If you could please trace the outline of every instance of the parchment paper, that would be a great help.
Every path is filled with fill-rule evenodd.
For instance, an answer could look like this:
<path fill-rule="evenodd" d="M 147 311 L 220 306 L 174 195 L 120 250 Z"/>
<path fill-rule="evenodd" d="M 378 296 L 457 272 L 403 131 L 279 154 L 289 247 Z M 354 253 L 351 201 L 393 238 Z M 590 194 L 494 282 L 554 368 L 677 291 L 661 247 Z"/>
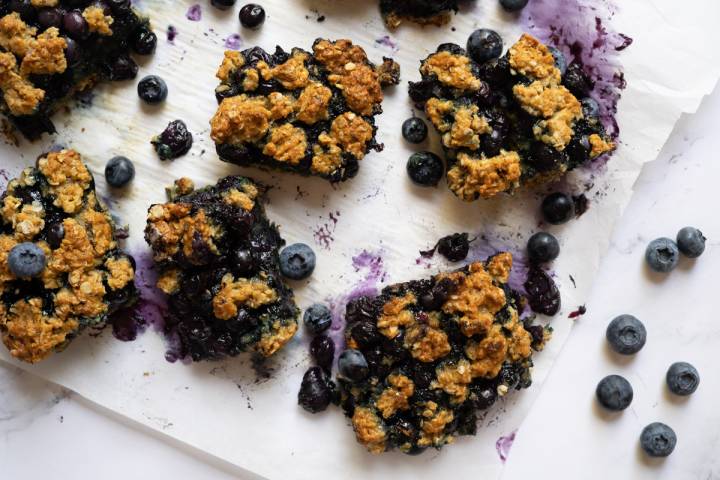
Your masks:
<path fill-rule="evenodd" d="M 0 147 L 1 166 L 13 176 L 53 141 L 80 150 L 95 174 L 99 193 L 131 231 L 126 248 L 140 259 L 148 251 L 141 237 L 148 205 L 165 200 L 164 187 L 180 176 L 190 176 L 201 186 L 229 173 L 245 173 L 274 186 L 268 210 L 287 240 L 313 244 L 319 256 L 317 269 L 310 281 L 294 284 L 300 307 L 325 299 L 337 303 L 358 284 L 368 287 L 430 275 L 448 266 L 440 261 L 417 262 L 419 250 L 428 248 L 439 237 L 459 230 L 484 235 L 487 242 L 478 240 L 475 255 L 496 247 L 518 251 L 538 225 L 538 192 L 468 204 L 461 203 L 444 187 L 427 190 L 412 186 L 405 173 L 405 161 L 412 150 L 401 139 L 399 126 L 413 112 L 406 95 L 406 81 L 419 79 L 418 61 L 444 42 L 464 43 L 471 30 L 483 26 L 498 29 L 509 44 L 519 36 L 524 23 L 500 11 L 493 0 L 482 1 L 453 19 L 452 28 L 423 28 L 407 25 L 389 34 L 380 21 L 375 2 L 357 1 L 263 0 L 269 18 L 259 32 L 240 31 L 243 46 L 300 46 L 309 49 L 315 37 L 350 38 L 365 47 L 374 62 L 392 54 L 403 66 L 403 84 L 388 93 L 379 122 L 379 138 L 386 150 L 364 158 L 358 178 L 334 188 L 320 180 L 240 168 L 219 162 L 209 137 L 208 121 L 216 108 L 214 75 L 227 38 L 238 31 L 237 11 L 222 13 L 201 1 L 202 21 L 187 20 L 188 1 L 142 0 L 136 4 L 150 14 L 160 38 L 157 55 L 142 65 L 139 76 L 156 72 L 168 81 L 171 96 L 160 108 L 140 105 L 133 82 L 98 88 L 90 108 L 79 108 L 56 121 L 62 134 L 39 144 Z M 693 112 L 720 74 L 720 52 L 709 48 L 720 6 L 712 1 L 697 2 L 692 8 L 672 0 L 626 1 L 609 25 L 635 39 L 621 57 L 628 85 L 620 105 L 621 145 L 606 168 L 578 174 L 568 185 L 592 181 L 591 209 L 578 220 L 551 230 L 561 238 L 562 254 L 553 267 L 563 295 L 563 311 L 551 321 L 556 333 L 545 351 L 535 356 L 534 386 L 499 402 L 482 421 L 476 437 L 464 437 L 442 452 L 410 457 L 395 453 L 373 457 L 355 442 L 354 434 L 338 408 L 313 416 L 299 409 L 296 398 L 301 376 L 309 364 L 306 338 L 301 334 L 273 361 L 271 379 L 258 379 L 246 356 L 220 363 L 183 364 L 166 362 L 164 338 L 151 328 L 134 342 L 119 342 L 107 328 L 99 337 L 82 336 L 64 352 L 35 367 L 17 363 L 0 347 L 0 358 L 69 388 L 101 405 L 238 466 L 243 471 L 270 478 L 373 478 L 386 474 L 396 479 L 434 478 L 451 473 L 456 478 L 497 478 L 503 466 L 495 442 L 518 429 L 572 327 L 567 314 L 584 303 L 614 223 L 627 203 L 642 164 L 655 158 L 681 112 Z M 196 137 L 192 153 L 173 162 L 159 162 L 148 141 L 176 117 L 185 120 Z M 102 173 L 106 160 L 119 153 L 134 159 L 138 173 L 128 192 L 108 192 Z M 373 272 L 351 260 L 364 250 L 377 259 Z M 596 5 L 590 10 L 608 22 L 605 2 L 584 2 Z M 179 32 L 172 45 L 163 36 L 169 24 Z M 565 0 L 545 1 L 551 9 L 566 4 Z M 388 34 L 390 41 L 374 42 Z"/>

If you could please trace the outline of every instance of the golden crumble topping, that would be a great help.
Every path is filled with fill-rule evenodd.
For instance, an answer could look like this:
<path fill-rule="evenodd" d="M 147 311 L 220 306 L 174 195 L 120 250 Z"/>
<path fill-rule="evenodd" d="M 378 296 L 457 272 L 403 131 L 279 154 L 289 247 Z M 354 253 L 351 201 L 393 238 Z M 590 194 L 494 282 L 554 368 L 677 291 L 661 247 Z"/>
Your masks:
<path fill-rule="evenodd" d="M 466 201 L 472 201 L 478 197 L 489 198 L 499 193 L 510 190 L 518 186 L 521 174 L 520 158 L 517 152 L 503 150 L 498 156 L 489 158 L 474 158 L 464 152 L 458 155 L 457 163 L 448 170 L 447 175 L 449 188 L 460 198 Z"/>
<path fill-rule="evenodd" d="M 172 294 L 179 290 L 180 286 L 179 276 L 180 274 L 180 270 L 176 268 L 172 268 L 164 271 L 158 278 L 156 285 L 163 292 L 168 295 Z"/>
<path fill-rule="evenodd" d="M 388 418 L 392 416 L 398 411 L 407 410 L 409 407 L 409 398 L 414 394 L 414 383 L 406 376 L 399 374 L 390 374 L 387 379 L 389 385 L 381 394 L 377 400 L 376 405 L 383 418 Z"/>
<path fill-rule="evenodd" d="M 422 430 L 418 445 L 423 446 L 436 446 L 445 443 L 449 440 L 443 432 L 447 424 L 453 421 L 455 415 L 451 411 L 441 408 L 433 401 L 428 401 L 425 405 L 422 415 L 424 419 L 421 423 Z"/>
<path fill-rule="evenodd" d="M 214 240 L 218 232 L 207 217 L 204 210 L 200 209 L 195 213 L 191 214 L 192 209 L 191 205 L 182 203 L 155 204 L 149 209 L 147 232 L 153 244 L 155 261 L 162 261 L 170 258 L 180 250 L 191 263 L 195 261 L 195 251 L 193 243 L 200 240 L 213 252 L 217 251 Z"/>
<path fill-rule="evenodd" d="M 238 308 L 239 304 L 254 309 L 273 302 L 277 299 L 277 295 L 275 291 L 267 285 L 266 281 L 243 279 L 245 278 L 235 279 L 232 274 L 226 274 L 222 279 L 220 291 L 213 297 L 213 310 L 216 317 L 222 320 L 228 320 L 237 316 Z"/>
<path fill-rule="evenodd" d="M 297 331 L 297 323 L 294 322 L 286 324 L 282 324 L 278 321 L 274 321 L 272 325 L 269 333 L 263 335 L 259 342 L 258 341 L 257 349 L 264 357 L 269 357 L 276 353 L 281 348 L 290 341 Z"/>
<path fill-rule="evenodd" d="M 341 146 L 343 150 L 350 153 L 360 160 L 363 156 L 367 143 L 373 139 L 373 127 L 361 117 L 351 112 L 347 112 L 340 115 L 332 122 L 330 136 Z"/>
<path fill-rule="evenodd" d="M 492 129 L 487 121 L 483 116 L 479 115 L 479 109 L 476 104 L 469 107 L 461 107 L 456 110 L 451 130 L 442 136 L 442 141 L 444 145 L 450 148 L 466 148 L 472 150 L 476 150 L 480 148 L 480 135 L 490 133 Z"/>
<path fill-rule="evenodd" d="M 228 143 L 237 144 L 245 142 L 256 142 L 263 138 L 269 128 L 270 111 L 267 107 L 267 100 L 261 97 L 251 98 L 244 94 L 237 96 L 223 99 L 217 111 L 211 120 L 211 138 L 218 143 Z"/>
<path fill-rule="evenodd" d="M 243 72 L 243 77 L 242 86 L 245 91 L 254 91 L 259 85 L 259 79 L 260 79 L 258 71 L 255 69 L 248 69 Z"/>
<path fill-rule="evenodd" d="M 508 347 L 508 343 L 506 338 L 502 331 L 502 327 L 498 325 L 493 325 L 487 333 L 486 337 L 479 341 L 471 341 L 466 348 L 466 355 L 471 361 L 471 372 L 474 377 L 492 378 L 498 375 L 507 355 Z"/>
<path fill-rule="evenodd" d="M 297 106 L 296 107 L 298 120 L 308 125 L 312 125 L 322 120 L 326 120 L 329 116 L 328 107 L 332 94 L 331 90 L 318 82 L 311 82 L 302 92 L 298 98 Z"/>
<path fill-rule="evenodd" d="M 342 165 L 342 150 L 337 144 L 334 138 L 325 133 L 321 133 L 318 138 L 318 144 L 313 146 L 313 153 L 311 169 L 314 173 L 325 174 L 329 174 L 334 171 Z"/>
<path fill-rule="evenodd" d="M 90 186 L 92 178 L 88 170 L 82 162 L 79 154 L 72 150 L 62 150 L 58 152 L 52 152 L 38 161 L 38 168 L 45 177 L 50 185 L 50 191 L 55 197 L 54 204 L 69 214 L 77 212 L 81 208 L 84 191 Z"/>
<path fill-rule="evenodd" d="M 563 85 L 549 84 L 543 81 L 538 80 L 527 86 L 520 84 L 513 86 L 513 93 L 526 111 L 532 115 L 543 118 L 534 127 L 535 136 L 541 141 L 559 150 L 564 150 L 574 134 L 573 127 L 574 122 L 583 117 L 581 104 Z"/>
<path fill-rule="evenodd" d="M 423 64 L 421 68 L 421 73 L 435 75 L 440 82 L 451 87 L 463 90 L 476 91 L 480 89 L 481 83 L 480 79 L 473 74 L 471 67 L 471 63 L 468 57 L 456 55 L 446 51 L 442 51 L 431 55 Z"/>
<path fill-rule="evenodd" d="M 222 62 L 216 73 L 217 78 L 223 81 L 227 81 L 229 78 L 231 73 L 244 65 L 244 58 L 239 51 L 227 50 L 224 53 L 224 57 Z"/>
<path fill-rule="evenodd" d="M 402 297 L 394 297 L 383 306 L 381 314 L 377 322 L 378 331 L 389 338 L 395 338 L 399 333 L 399 327 L 406 327 L 414 322 L 414 315 L 411 311 L 407 310 L 408 306 L 415 304 L 416 299 L 413 293 L 408 293 Z"/>
<path fill-rule="evenodd" d="M 60 0 L 30 0 L 31 5 L 35 7 L 53 7 L 58 5 L 59 1 Z"/>
<path fill-rule="evenodd" d="M 341 90 L 351 110 L 362 115 L 371 115 L 376 104 L 380 104 L 383 99 L 383 95 L 377 72 L 369 66 L 364 64 L 357 65 L 353 63 L 347 63 L 342 74 L 332 74 L 328 76 L 329 81 Z"/>
<path fill-rule="evenodd" d="M 6 50 L 20 57 L 24 57 L 33 42 L 37 32 L 37 29 L 26 24 L 17 12 L 14 12 L 0 18 L 0 46 Z"/>
<path fill-rule="evenodd" d="M 31 74 L 48 75 L 59 73 L 63 73 L 67 68 L 67 64 L 64 51 L 67 45 L 66 40 L 59 36 L 59 31 L 56 27 L 51 27 L 37 37 L 36 41 L 32 42 L 30 47 L 22 61 L 20 71 L 22 76 L 26 76 Z"/>
<path fill-rule="evenodd" d="M 302 129 L 292 126 L 292 124 L 287 123 L 271 130 L 269 139 L 263 150 L 263 154 L 272 157 L 276 160 L 282 162 L 287 162 L 291 164 L 298 164 L 305 156 L 305 152 L 307 148 L 307 142 L 305 133 Z"/>
<path fill-rule="evenodd" d="M 352 423 L 358 442 L 364 445 L 372 453 L 378 454 L 385 451 L 386 433 L 383 424 L 376 414 L 371 409 L 364 407 L 356 407 L 352 417 Z"/>
<path fill-rule="evenodd" d="M 448 364 L 438 368 L 436 374 L 436 378 L 430 386 L 434 389 L 441 389 L 453 398 L 454 403 L 461 403 L 465 401 L 468 395 L 469 390 L 468 386 L 472 381 L 471 366 L 467 360 L 463 359 L 453 364 Z"/>
<path fill-rule="evenodd" d="M 234 188 L 233 188 L 222 194 L 225 202 L 231 205 L 239 207 L 247 211 L 251 211 L 255 207 L 254 199 L 257 194 L 257 190 L 254 195 L 247 193 L 244 191 L 242 192 Z"/>
<path fill-rule="evenodd" d="M 113 34 L 111 27 L 114 21 L 112 17 L 104 14 L 103 8 L 96 6 L 88 6 L 82 13 L 83 18 L 87 21 L 89 31 L 97 33 L 100 35 L 109 36 Z"/>
<path fill-rule="evenodd" d="M 286 62 L 271 68 L 264 61 L 258 62 L 257 67 L 263 79 L 268 80 L 275 79 L 285 88 L 289 90 L 293 90 L 305 87 L 308 83 L 309 73 L 305 65 L 306 60 L 308 59 L 308 54 L 297 50 Z"/>
<path fill-rule="evenodd" d="M 0 52 L 0 88 L 3 92 L 4 99 L 11 113 L 15 115 L 28 115 L 33 113 L 45 96 L 44 90 L 36 88 L 26 79 L 22 77 L 19 73 L 15 57 L 12 53 L 6 53 Z"/>
<path fill-rule="evenodd" d="M 507 283 L 511 272 L 512 264 L 512 254 L 505 252 L 503 252 L 493 256 L 489 259 L 486 268 L 488 272 L 493 278 L 495 280 L 501 283 Z"/>
<path fill-rule="evenodd" d="M 593 134 L 588 137 L 591 147 L 591 158 L 596 158 L 602 155 L 615 149 L 615 145 L 613 142 L 609 142 L 605 140 L 597 134 Z"/>
<path fill-rule="evenodd" d="M 333 42 L 324 39 L 317 42 L 313 45 L 313 50 L 315 58 L 331 72 L 337 75 L 342 75 L 348 64 L 358 65 L 367 63 L 368 59 L 364 50 L 360 46 L 354 45 L 349 39 L 340 39 Z"/>
<path fill-rule="evenodd" d="M 109 258 L 105 263 L 108 272 L 107 281 L 108 286 L 113 290 L 118 290 L 123 288 L 134 279 L 134 270 L 130 261 L 127 257 L 121 257 L 119 258 Z"/>
<path fill-rule="evenodd" d="M 415 323 L 406 328 L 404 342 L 405 346 L 410 352 L 413 358 L 422 362 L 432 362 L 445 356 L 452 350 L 446 333 L 436 325 L 430 325 Z"/>
<path fill-rule="evenodd" d="M 549 49 L 535 38 L 527 34 L 523 34 L 519 40 L 509 49 L 508 58 L 511 68 L 515 71 L 530 78 L 538 80 L 547 80 L 552 83 L 558 84 L 560 81 L 560 72 L 555 65 L 555 60 Z"/>
<path fill-rule="evenodd" d="M 270 106 L 270 116 L 272 120 L 277 120 L 282 119 L 290 115 L 294 110 L 294 100 L 291 96 L 276 92 L 272 92 L 267 96 Z"/>
<path fill-rule="evenodd" d="M 175 180 L 173 184 L 171 197 L 186 195 L 194 191 L 195 189 L 195 184 L 190 178 L 186 177 L 182 177 Z"/>

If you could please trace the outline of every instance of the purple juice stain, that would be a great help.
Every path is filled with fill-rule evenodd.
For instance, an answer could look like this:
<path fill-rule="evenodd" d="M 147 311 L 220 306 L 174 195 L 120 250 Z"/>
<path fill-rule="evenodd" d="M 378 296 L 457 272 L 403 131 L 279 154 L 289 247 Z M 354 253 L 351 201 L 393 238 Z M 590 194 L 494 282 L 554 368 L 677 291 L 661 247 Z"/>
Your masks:
<path fill-rule="evenodd" d="M 239 50 L 243 43 L 240 35 L 236 33 L 229 35 L 225 40 L 224 44 L 227 49 L 235 50 Z"/>
<path fill-rule="evenodd" d="M 388 35 L 385 35 L 376 39 L 375 42 L 376 46 L 382 46 L 390 49 L 393 53 L 398 51 L 399 49 L 397 42 Z"/>
<path fill-rule="evenodd" d="M 340 211 L 331 211 L 328 216 L 328 220 L 318 225 L 313 231 L 313 237 L 316 244 L 328 251 L 335 239 L 333 235 L 337 227 L 339 220 L 340 215 L 341 217 Z"/>
<path fill-rule="evenodd" d="M 510 450 L 516 437 L 517 429 L 508 435 L 500 437 L 496 442 L 496 449 L 501 461 L 505 463 L 509 455 Z"/>
<path fill-rule="evenodd" d="M 178 30 L 173 25 L 169 25 L 167 28 L 166 37 L 168 42 L 172 44 L 174 44 L 174 40 L 175 40 L 178 34 Z"/>
<path fill-rule="evenodd" d="M 197 4 L 192 4 L 188 9 L 186 13 L 186 18 L 191 21 L 195 21 L 196 22 L 201 20 L 202 16 L 202 9 L 201 5 Z"/>
<path fill-rule="evenodd" d="M 626 83 L 619 60 L 619 53 L 632 44 L 632 38 L 609 27 L 609 22 L 619 9 L 611 0 L 565 0 L 561 2 L 546 0 L 532 0 L 524 10 L 521 19 L 526 31 L 543 41 L 560 49 L 566 56 L 569 63 L 578 62 L 596 84 L 591 94 L 600 106 L 600 118 L 611 137 L 616 140 L 621 132 L 616 120 L 617 106 Z"/>

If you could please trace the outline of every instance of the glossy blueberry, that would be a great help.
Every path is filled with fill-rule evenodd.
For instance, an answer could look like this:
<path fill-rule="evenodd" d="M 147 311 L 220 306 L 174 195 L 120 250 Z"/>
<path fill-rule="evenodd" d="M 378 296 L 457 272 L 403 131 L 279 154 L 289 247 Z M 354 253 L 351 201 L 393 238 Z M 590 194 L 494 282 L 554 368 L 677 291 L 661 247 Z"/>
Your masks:
<path fill-rule="evenodd" d="M 631 404 L 633 397 L 633 389 L 629 382 L 624 378 L 618 375 L 609 375 L 600 381 L 596 389 L 596 396 L 600 404 L 607 409 L 613 411 L 621 411 L 625 409 Z"/>
<path fill-rule="evenodd" d="M 556 259 L 560 252 L 560 247 L 556 238 L 552 235 L 546 232 L 539 232 L 531 236 L 527 245 L 528 258 L 533 263 L 545 263 Z"/>
<path fill-rule="evenodd" d="M 160 158 L 162 160 L 174 159 L 187 153 L 191 148 L 193 141 L 193 136 L 188 130 L 186 124 L 181 120 L 176 120 L 169 123 L 165 130 L 159 135 L 153 138 L 151 142 Z"/>
<path fill-rule="evenodd" d="M 135 176 L 135 169 L 133 163 L 127 158 L 123 156 L 117 156 L 109 160 L 105 168 L 105 177 L 108 184 L 117 188 L 127 185 Z"/>
<path fill-rule="evenodd" d="M 366 378 L 369 372 L 368 363 L 364 356 L 360 351 L 352 349 L 348 349 L 341 353 L 338 362 L 338 369 L 341 375 L 354 382 L 360 381 Z"/>
<path fill-rule="evenodd" d="M 563 52 L 557 48 L 552 46 L 548 46 L 548 49 L 553 56 L 555 61 L 555 65 L 560 71 L 561 75 L 564 75 L 567 69 L 567 61 L 565 56 Z"/>
<path fill-rule="evenodd" d="M 575 213 L 575 206 L 572 197 L 562 192 L 555 192 L 545 197 L 542 203 L 541 208 L 543 216 L 546 222 L 555 225 L 564 224 L 574 217 Z"/>
<path fill-rule="evenodd" d="M 332 391 L 334 386 L 325 370 L 317 365 L 308 369 L 303 377 L 298 395 L 298 404 L 308 412 L 315 413 L 326 410 L 332 399 Z"/>
<path fill-rule="evenodd" d="M 63 13 L 61 9 L 53 7 L 48 8 L 43 8 L 38 11 L 38 21 L 42 27 L 46 29 L 51 27 L 60 28 L 63 22 Z"/>
<path fill-rule="evenodd" d="M 88 25 L 80 10 L 71 10 L 64 13 L 62 23 L 63 30 L 71 37 L 77 40 L 81 40 L 87 37 L 89 32 L 88 29 Z"/>
<path fill-rule="evenodd" d="M 312 340 L 310 344 L 310 353 L 316 364 L 329 372 L 331 370 L 335 351 L 335 345 L 332 339 L 325 335 L 317 335 Z"/>
<path fill-rule="evenodd" d="M 561 305 L 561 299 L 559 290 L 552 277 L 537 266 L 532 265 L 528 271 L 527 278 L 524 284 L 527 296 L 528 304 L 534 312 L 552 316 L 559 312 Z"/>
<path fill-rule="evenodd" d="M 37 277 L 44 269 L 46 265 L 46 257 L 44 251 L 34 243 L 28 242 L 15 245 L 10 251 L 7 258 L 8 267 L 15 276 L 21 278 Z"/>
<path fill-rule="evenodd" d="M 81 58 L 80 51 L 80 47 L 76 41 L 69 37 L 65 37 L 66 45 L 65 51 L 65 55 L 67 63 L 71 68 L 77 65 Z"/>
<path fill-rule="evenodd" d="M 363 349 L 371 348 L 379 344 L 383 339 L 377 328 L 375 322 L 369 321 L 361 321 L 353 324 L 350 328 L 350 337 Z"/>
<path fill-rule="evenodd" d="M 471 59 L 478 63 L 483 63 L 487 61 L 498 57 L 502 54 L 503 46 L 503 41 L 499 34 L 493 30 L 487 29 L 478 29 L 471 34 L 467 43 L 467 52 Z"/>
<path fill-rule="evenodd" d="M 606 338 L 611 348 L 619 354 L 628 355 L 634 354 L 641 350 L 646 343 L 647 335 L 646 329 L 642 322 L 632 315 L 624 314 L 613 319 L 609 324 L 606 330 Z"/>
<path fill-rule="evenodd" d="M 500 0 L 500 5 L 506 10 L 512 12 L 516 12 L 521 10 L 527 6 L 529 0 Z"/>
<path fill-rule="evenodd" d="M 167 85 L 163 79 L 155 75 L 148 75 L 141 80 L 138 84 L 137 89 L 139 97 L 148 104 L 156 104 L 160 103 L 166 99 L 168 95 L 168 89 Z"/>
<path fill-rule="evenodd" d="M 600 113 L 600 106 L 596 100 L 590 97 L 584 97 L 581 101 L 583 116 L 586 118 L 598 117 Z"/>
<path fill-rule="evenodd" d="M 249 249 L 242 248 L 235 251 L 234 256 L 234 267 L 237 272 L 242 276 L 246 276 L 251 275 L 255 267 L 254 259 Z"/>
<path fill-rule="evenodd" d="M 645 427 L 642 432 L 640 438 L 640 445 L 647 455 L 654 457 L 667 457 L 672 453 L 677 443 L 677 437 L 673 429 L 667 425 L 659 422 L 654 422 Z"/>
<path fill-rule="evenodd" d="M 437 247 L 438 252 L 450 261 L 457 262 L 464 260 L 467 256 L 469 251 L 469 241 L 467 233 L 455 233 L 439 239 Z"/>
<path fill-rule="evenodd" d="M 303 318 L 304 324 L 308 331 L 314 334 L 318 334 L 327 330 L 332 325 L 332 314 L 329 308 L 323 304 L 315 303 L 305 310 Z"/>
<path fill-rule="evenodd" d="M 46 238 L 49 245 L 52 249 L 56 249 L 60 247 L 65 234 L 63 222 L 59 221 L 51 224 L 48 228 Z"/>
<path fill-rule="evenodd" d="M 699 229 L 692 227 L 684 227 L 678 232 L 676 240 L 678 248 L 683 255 L 690 258 L 696 258 L 702 255 L 705 249 L 706 239 L 703 234 Z"/>
<path fill-rule="evenodd" d="M 676 362 L 671 365 L 666 374 L 666 380 L 668 387 L 672 393 L 682 396 L 687 396 L 695 392 L 700 382 L 700 377 L 696 368 L 687 362 Z"/>
<path fill-rule="evenodd" d="M 132 43 L 132 47 L 134 52 L 140 55 L 150 55 L 155 51 L 157 43 L 157 37 L 155 33 L 150 30 L 147 26 L 141 26 L 135 34 Z"/>
<path fill-rule="evenodd" d="M 249 3 L 242 7 L 239 13 L 239 19 L 242 26 L 246 28 L 257 28 L 264 23 L 266 15 L 263 7 L 254 3 Z"/>
<path fill-rule="evenodd" d="M 374 308 L 372 298 L 365 296 L 356 298 L 347 303 L 346 308 L 345 320 L 348 325 L 357 322 L 370 322 L 374 320 Z"/>
<path fill-rule="evenodd" d="M 131 80 L 136 77 L 138 70 L 138 66 L 130 56 L 125 54 L 122 54 L 110 61 L 107 67 L 110 80 L 115 81 Z"/>
<path fill-rule="evenodd" d="M 477 408 L 482 410 L 491 407 L 496 401 L 498 396 L 497 389 L 491 386 L 488 386 L 483 388 L 478 389 L 475 393 L 474 403 Z"/>
<path fill-rule="evenodd" d="M 300 280 L 307 278 L 313 273 L 316 265 L 316 257 L 314 252 L 308 245 L 301 243 L 297 243 L 288 246 L 283 249 L 280 254 L 280 269 L 282 274 L 289 279 Z"/>
<path fill-rule="evenodd" d="M 417 117 L 411 117 L 404 121 L 402 125 L 402 135 L 406 141 L 414 144 L 418 144 L 422 142 L 427 138 L 428 128 L 425 122 L 421 119 Z"/>
<path fill-rule="evenodd" d="M 416 184 L 422 186 L 436 186 L 444 174 L 444 165 L 441 159 L 435 153 L 424 151 L 412 154 L 409 159 L 406 166 L 407 172 L 411 180 Z"/>
<path fill-rule="evenodd" d="M 226 10 L 231 8 L 235 5 L 236 1 L 237 0 L 211 0 L 211 5 L 217 8 L 222 10 Z"/>
<path fill-rule="evenodd" d="M 587 75 L 580 64 L 576 63 L 572 63 L 567 69 L 563 78 L 563 85 L 567 88 L 578 98 L 582 98 L 587 97 L 594 87 L 594 83 Z"/>
<path fill-rule="evenodd" d="M 679 251 L 678 246 L 675 242 L 668 238 L 659 238 L 650 242 L 646 249 L 645 256 L 646 261 L 649 267 L 656 272 L 665 273 L 669 272 L 677 266 L 679 259 Z"/>

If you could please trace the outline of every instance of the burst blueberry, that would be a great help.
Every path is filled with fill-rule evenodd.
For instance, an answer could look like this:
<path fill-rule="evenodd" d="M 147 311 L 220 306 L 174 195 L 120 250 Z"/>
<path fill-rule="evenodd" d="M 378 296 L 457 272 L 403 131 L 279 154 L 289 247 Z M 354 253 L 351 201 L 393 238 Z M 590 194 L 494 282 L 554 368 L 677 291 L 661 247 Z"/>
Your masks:
<path fill-rule="evenodd" d="M 672 240 L 668 238 L 658 238 L 649 243 L 646 249 L 645 258 L 649 267 L 653 270 L 660 273 L 666 273 L 671 271 L 677 266 L 679 259 L 679 252 L 678 245 Z"/>
<path fill-rule="evenodd" d="M 162 102 L 168 97 L 168 88 L 166 82 L 160 77 L 156 75 L 148 75 L 141 80 L 138 84 L 137 89 L 139 97 L 148 104 L 157 104 Z"/>
<path fill-rule="evenodd" d="M 654 422 L 645 427 L 642 432 L 640 438 L 640 443 L 643 450 L 651 457 L 667 457 L 672 453 L 677 443 L 677 437 L 673 429 L 667 425 L 659 422 Z"/>
<path fill-rule="evenodd" d="M 478 63 L 483 63 L 487 61 L 498 57 L 502 54 L 503 46 L 503 42 L 501 37 L 496 31 L 488 29 L 478 29 L 471 34 L 467 43 L 467 52 L 471 59 Z"/>
<path fill-rule="evenodd" d="M 421 119 L 417 117 L 411 117 L 404 121 L 402 125 L 402 134 L 405 140 L 411 143 L 416 144 L 422 143 L 427 138 L 428 128 L 425 122 Z"/>
<path fill-rule="evenodd" d="M 606 338 L 611 348 L 619 354 L 628 355 L 634 354 L 640 351 L 646 343 L 647 335 L 646 329 L 642 322 L 632 315 L 624 314 L 613 319 L 608 326 L 606 330 Z"/>
<path fill-rule="evenodd" d="M 109 160 L 105 168 L 105 176 L 107 183 L 113 187 L 119 188 L 128 184 L 135 177 L 135 169 L 133 163 L 127 158 L 123 156 L 117 156 Z"/>
<path fill-rule="evenodd" d="M 186 124 L 181 120 L 176 120 L 169 123 L 165 130 L 159 135 L 153 138 L 151 142 L 161 160 L 171 160 L 186 154 L 192 146 L 193 141 L 193 137 L 187 128 Z"/>
<path fill-rule="evenodd" d="M 411 180 L 416 184 L 422 186 L 436 186 L 444 174 L 444 165 L 441 159 L 435 153 L 424 151 L 412 154 L 409 159 L 406 166 L 407 172 Z"/>
<path fill-rule="evenodd" d="M 688 396 L 695 392 L 700 382 L 700 377 L 696 368 L 687 362 L 676 362 L 671 365 L 666 374 L 666 380 L 668 387 L 672 393 L 682 396 Z"/>
<path fill-rule="evenodd" d="M 527 247 L 528 257 L 532 263 L 544 263 L 552 261 L 556 259 L 560 252 L 560 247 L 556 238 L 552 235 L 546 232 L 538 232 L 532 236 L 528 241 Z"/>
<path fill-rule="evenodd" d="M 360 381 L 367 377 L 369 372 L 368 363 L 361 351 L 353 349 L 346 349 L 340 356 L 338 362 L 338 368 L 341 375 L 346 378 L 354 382 Z"/>
<path fill-rule="evenodd" d="M 264 23 L 266 15 L 264 8 L 257 4 L 251 3 L 243 6 L 239 13 L 239 19 L 242 26 L 246 28 L 257 28 Z"/>
<path fill-rule="evenodd" d="M 17 278 L 30 278 L 38 276 L 44 269 L 46 265 L 46 257 L 44 251 L 32 242 L 26 242 L 15 245 L 10 251 L 7 258 L 7 263 L 10 270 Z"/>
<path fill-rule="evenodd" d="M 631 384 L 624 378 L 618 375 L 609 375 L 600 381 L 596 389 L 596 396 L 600 404 L 607 409 L 613 411 L 621 411 L 627 408 L 631 403 L 633 399 L 633 390 Z"/>
<path fill-rule="evenodd" d="M 600 113 L 600 107 L 598 102 L 594 99 L 590 97 L 586 97 L 581 100 L 581 104 L 584 118 L 598 117 Z"/>
<path fill-rule="evenodd" d="M 316 364 L 329 372 L 331 370 L 335 351 L 335 345 L 332 339 L 325 335 L 317 335 L 310 341 L 310 353 Z"/>
<path fill-rule="evenodd" d="M 541 208 L 543 216 L 546 222 L 555 225 L 563 224 L 572 219 L 575 214 L 575 208 L 573 198 L 566 194 L 561 192 L 556 192 L 549 195 L 543 200 Z"/>
<path fill-rule="evenodd" d="M 561 306 L 561 299 L 559 290 L 552 277 L 539 267 L 533 264 L 528 271 L 527 278 L 524 284 L 525 289 L 529 306 L 535 312 L 550 316 L 557 314 Z"/>
<path fill-rule="evenodd" d="M 706 239 L 702 232 L 698 229 L 694 227 L 684 227 L 678 232 L 676 240 L 678 248 L 683 255 L 690 258 L 696 258 L 702 255 L 705 249 Z"/>
<path fill-rule="evenodd" d="M 467 257 L 469 250 L 469 237 L 467 233 L 455 233 L 444 237 L 439 240 L 437 246 L 438 252 L 451 262 L 458 262 L 463 260 Z"/>
<path fill-rule="evenodd" d="M 330 310 L 326 305 L 317 303 L 307 308 L 304 314 L 303 319 L 306 328 L 313 334 L 318 334 L 327 330 L 332 325 L 332 315 Z"/>
<path fill-rule="evenodd" d="M 308 369 L 303 377 L 298 395 L 298 402 L 300 406 L 308 412 L 315 413 L 325 410 L 329 405 L 332 399 L 332 391 L 334 387 L 325 370 L 317 365 Z"/>
<path fill-rule="evenodd" d="M 281 251 L 280 256 L 280 270 L 285 277 L 295 280 L 301 280 L 310 276 L 314 271 L 316 264 L 316 256 L 314 252 L 308 245 L 301 243 L 297 243 L 288 246 Z"/>

